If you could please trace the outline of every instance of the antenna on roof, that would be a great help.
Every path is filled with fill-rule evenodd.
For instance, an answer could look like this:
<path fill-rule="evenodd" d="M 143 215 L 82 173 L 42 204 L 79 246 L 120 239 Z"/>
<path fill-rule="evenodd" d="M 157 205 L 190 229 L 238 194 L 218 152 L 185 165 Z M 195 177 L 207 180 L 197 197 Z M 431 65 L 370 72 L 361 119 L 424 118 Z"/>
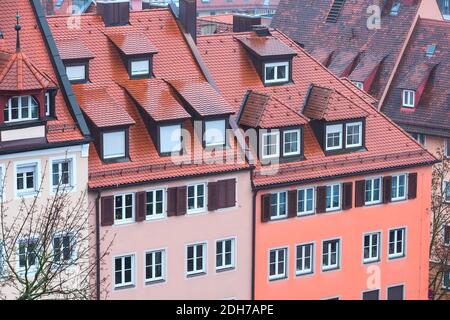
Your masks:
<path fill-rule="evenodd" d="M 15 26 L 16 34 L 17 32 L 16 45 L 16 50 L 17 52 L 20 51 L 20 31 L 22 27 L 21 26 L 19 23 L 20 17 L 19 12 L 17 12 L 16 16 L 16 20 L 17 22 Z"/>

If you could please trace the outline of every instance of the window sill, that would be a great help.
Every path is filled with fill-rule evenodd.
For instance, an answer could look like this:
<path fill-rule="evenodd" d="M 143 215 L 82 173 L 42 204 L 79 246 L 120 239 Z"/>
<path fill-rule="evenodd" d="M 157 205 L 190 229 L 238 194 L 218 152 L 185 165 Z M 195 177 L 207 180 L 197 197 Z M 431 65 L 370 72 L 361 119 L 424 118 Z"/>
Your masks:
<path fill-rule="evenodd" d="M 187 210 L 187 215 L 194 215 L 203 213 L 207 213 L 207 210 L 205 209 L 198 210 L 196 209 L 197 210 L 193 210 L 191 211 Z"/>
<path fill-rule="evenodd" d="M 315 273 L 313 271 L 309 271 L 307 272 L 297 272 L 295 273 L 296 277 L 301 277 L 311 275 Z"/>
<path fill-rule="evenodd" d="M 269 276 L 269 280 L 270 282 L 275 281 L 283 280 L 288 279 L 288 277 L 284 275 L 285 276 L 279 276 L 270 278 Z"/>
<path fill-rule="evenodd" d="M 162 220 L 166 218 L 166 215 L 164 214 L 159 215 L 161 216 L 151 217 L 146 216 L 145 222 L 146 221 L 155 221 Z"/>
<path fill-rule="evenodd" d="M 402 255 L 396 256 L 389 256 L 388 254 L 388 260 L 395 260 L 407 257 L 403 254 Z"/>
<path fill-rule="evenodd" d="M 125 284 L 127 285 L 114 286 L 114 290 L 123 290 L 130 289 L 135 287 L 135 284 Z"/>
<path fill-rule="evenodd" d="M 380 263 L 380 258 L 379 258 L 375 260 L 363 260 L 363 264 L 365 265 L 372 264 Z"/>
<path fill-rule="evenodd" d="M 365 201 L 364 206 L 371 207 L 369 206 L 374 206 L 379 205 L 384 203 L 380 200 L 381 201 L 373 202 L 366 202 Z"/>
<path fill-rule="evenodd" d="M 203 271 L 202 272 L 187 274 L 186 277 L 189 278 L 194 278 L 203 276 L 207 275 L 207 273 Z"/>
<path fill-rule="evenodd" d="M 129 221 L 125 221 L 117 222 L 115 221 L 113 225 L 114 226 L 118 226 L 127 225 L 135 223 L 135 220 L 131 220 Z"/>
<path fill-rule="evenodd" d="M 340 270 L 340 267 L 338 266 L 336 267 L 322 268 L 322 272 L 327 272 Z"/>
<path fill-rule="evenodd" d="M 306 213 L 297 213 L 297 217 L 303 217 L 314 216 L 315 214 L 315 212 L 308 212 Z"/>
<path fill-rule="evenodd" d="M 226 272 L 233 271 L 235 270 L 235 266 L 229 266 L 231 267 L 216 268 L 216 273 L 222 273 Z"/>
<path fill-rule="evenodd" d="M 166 282 L 166 279 L 160 279 L 156 280 L 147 280 L 145 281 L 145 285 L 154 285 L 164 283 Z"/>
<path fill-rule="evenodd" d="M 391 197 L 391 201 L 392 203 L 405 201 L 408 199 L 405 197 L 403 198 L 398 198 L 392 199 Z"/>
<path fill-rule="evenodd" d="M 284 220 L 288 218 L 288 215 L 282 215 L 284 216 L 270 217 L 270 220 L 268 221 L 277 221 Z"/>
<path fill-rule="evenodd" d="M 34 190 L 36 191 L 32 191 L 18 192 L 16 193 L 16 197 L 19 198 L 28 198 L 33 197 L 37 195 L 38 195 L 38 191 Z"/>

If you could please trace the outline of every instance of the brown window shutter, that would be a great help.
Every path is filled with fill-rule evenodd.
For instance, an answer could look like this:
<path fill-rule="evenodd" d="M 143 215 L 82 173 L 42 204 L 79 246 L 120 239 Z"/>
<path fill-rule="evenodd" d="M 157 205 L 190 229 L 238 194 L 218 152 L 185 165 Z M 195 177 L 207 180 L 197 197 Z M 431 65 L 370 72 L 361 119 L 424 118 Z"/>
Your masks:
<path fill-rule="evenodd" d="M 181 187 L 178 187 L 177 190 L 177 206 L 176 215 L 178 216 L 185 215 L 187 211 L 187 187 L 185 186 Z"/>
<path fill-rule="evenodd" d="M 222 180 L 217 182 L 217 201 L 217 209 L 224 208 L 226 207 L 226 181 L 224 180 Z"/>
<path fill-rule="evenodd" d="M 114 196 L 109 196 L 105 197 L 101 197 L 101 225 L 104 226 L 109 226 L 114 224 Z"/>
<path fill-rule="evenodd" d="M 236 179 L 227 179 L 229 180 L 225 180 L 226 192 L 225 207 L 234 207 L 236 204 Z"/>
<path fill-rule="evenodd" d="M 262 222 L 266 222 L 270 221 L 271 213 L 270 215 L 271 205 L 271 196 L 270 194 L 266 194 L 261 196 L 261 201 L 262 199 L 261 206 L 261 220 Z"/>
<path fill-rule="evenodd" d="M 364 180 L 360 180 L 355 182 L 355 207 L 363 207 L 365 203 L 365 185 L 366 181 Z"/>
<path fill-rule="evenodd" d="M 288 216 L 289 218 L 298 216 L 297 215 L 297 190 L 292 190 L 288 192 Z"/>
<path fill-rule="evenodd" d="M 325 213 L 326 211 L 326 186 L 320 186 L 316 188 L 316 212 L 319 213 Z"/>
<path fill-rule="evenodd" d="M 216 182 L 211 182 L 209 183 L 208 184 L 208 210 L 211 211 L 218 209 L 217 203 L 218 187 L 218 183 Z"/>
<path fill-rule="evenodd" d="M 387 203 L 391 202 L 392 184 L 392 178 L 391 176 L 387 176 L 383 178 L 383 187 L 382 185 L 383 191 L 383 203 Z"/>
<path fill-rule="evenodd" d="M 352 208 L 353 196 L 353 183 L 351 182 L 346 182 L 348 183 L 343 183 L 342 203 L 342 206 L 343 210 L 347 210 Z"/>
<path fill-rule="evenodd" d="M 417 195 L 417 173 L 412 173 L 408 174 L 408 199 L 415 199 Z"/>
<path fill-rule="evenodd" d="M 142 221 L 144 221 L 146 217 L 146 192 L 137 192 L 136 195 L 135 210 L 136 220 L 137 222 Z"/>
<path fill-rule="evenodd" d="M 168 188 L 167 193 L 167 216 L 170 217 L 172 216 L 176 216 L 177 212 L 177 188 L 175 187 L 173 188 Z"/>

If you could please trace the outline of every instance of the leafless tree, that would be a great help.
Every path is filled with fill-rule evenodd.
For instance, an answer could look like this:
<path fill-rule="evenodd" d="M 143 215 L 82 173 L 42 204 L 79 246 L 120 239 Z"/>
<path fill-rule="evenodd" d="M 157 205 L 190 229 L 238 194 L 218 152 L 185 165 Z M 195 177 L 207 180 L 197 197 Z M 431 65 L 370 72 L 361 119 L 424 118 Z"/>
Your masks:
<path fill-rule="evenodd" d="M 449 239 L 445 239 L 445 230 L 450 223 L 450 205 L 448 195 L 450 185 L 446 182 L 450 177 L 450 159 L 444 156 L 443 152 L 439 149 L 438 155 L 442 161 L 434 166 L 432 181 L 432 196 L 431 213 L 432 215 L 429 252 L 430 252 L 430 276 L 429 281 L 430 299 L 436 300 L 449 298 L 447 290 L 443 287 L 444 283 L 443 278 L 450 267 L 450 250 Z"/>
<path fill-rule="evenodd" d="M 20 198 L 19 210 L 9 210 L 7 205 L 13 203 L 1 200 L 0 205 L 0 233 L 2 269 L 0 279 L 0 299 L 20 299 L 24 300 L 47 299 L 93 299 L 97 297 L 102 298 L 105 292 L 96 292 L 96 262 L 103 264 L 103 258 L 108 254 L 111 244 L 107 245 L 107 249 L 97 259 L 95 247 L 95 227 L 91 224 L 93 207 L 89 206 L 86 191 L 81 191 L 75 196 L 71 189 L 62 183 L 63 175 L 55 188 L 43 200 L 42 189 L 45 173 L 45 169 L 41 179 L 40 187 L 32 197 Z M 103 288 L 108 278 L 100 279 Z M 8 180 L 5 175 L 3 183 Z"/>

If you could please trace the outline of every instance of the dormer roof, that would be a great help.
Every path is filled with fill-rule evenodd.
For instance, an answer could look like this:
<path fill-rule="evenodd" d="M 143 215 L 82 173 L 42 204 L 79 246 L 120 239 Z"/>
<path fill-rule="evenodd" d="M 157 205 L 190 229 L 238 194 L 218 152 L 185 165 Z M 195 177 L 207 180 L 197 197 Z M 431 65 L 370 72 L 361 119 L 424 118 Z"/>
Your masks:
<path fill-rule="evenodd" d="M 58 42 L 58 47 L 60 56 L 62 60 L 76 60 L 78 59 L 85 60 L 94 58 L 94 54 L 89 49 L 80 39 L 70 39 L 68 40 L 63 40 Z"/>
<path fill-rule="evenodd" d="M 141 33 L 136 33 L 129 31 L 120 32 L 114 31 L 116 32 L 108 32 L 107 36 L 114 44 L 125 56 L 140 55 L 147 55 L 154 54 L 158 52 L 156 47 L 149 41 L 145 34 Z"/>
<path fill-rule="evenodd" d="M 266 58 L 282 56 L 293 56 L 297 55 L 296 51 L 278 39 L 272 36 L 259 36 L 255 34 L 250 34 L 252 35 L 238 36 L 235 37 L 245 48 L 260 58 Z"/>
<path fill-rule="evenodd" d="M 407 73 L 399 83 L 398 88 L 416 91 L 423 83 L 427 81 L 432 71 L 436 67 L 436 63 L 425 62 L 418 65 L 413 65 Z"/>
<path fill-rule="evenodd" d="M 388 55 L 380 55 L 372 54 L 368 53 L 368 54 L 363 55 L 355 68 L 349 76 L 349 80 L 363 82 L 367 80 L 372 73 L 379 67 L 382 62 Z"/>
<path fill-rule="evenodd" d="M 339 52 L 334 55 L 332 60 L 328 68 L 335 74 L 339 77 L 345 77 L 350 74 L 358 56 L 359 52 L 355 50 L 345 50 Z"/>

